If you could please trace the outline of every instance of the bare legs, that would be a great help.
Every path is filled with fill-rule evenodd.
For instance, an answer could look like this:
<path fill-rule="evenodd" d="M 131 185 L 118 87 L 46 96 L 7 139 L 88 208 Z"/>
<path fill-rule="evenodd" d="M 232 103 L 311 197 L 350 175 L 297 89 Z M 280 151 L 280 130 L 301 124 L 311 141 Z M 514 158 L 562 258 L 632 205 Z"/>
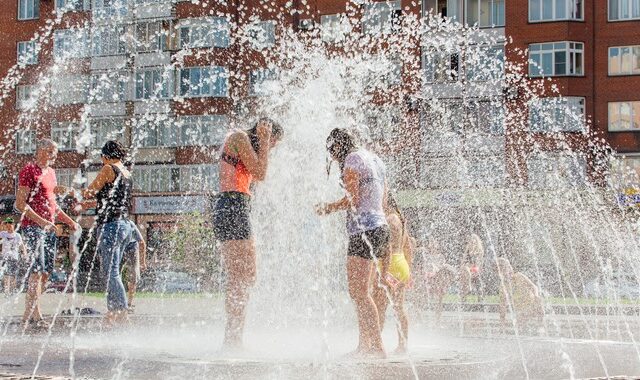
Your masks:
<path fill-rule="evenodd" d="M 39 272 L 30 274 L 28 281 L 28 283 L 25 306 L 25 311 L 23 315 L 23 322 L 28 323 L 31 321 L 40 321 L 43 319 L 40 308 L 39 301 L 44 286 L 48 278 L 48 274 Z"/>
<path fill-rule="evenodd" d="M 242 337 L 246 314 L 246 308 L 249 298 L 249 291 L 255 282 L 256 276 L 256 258 L 254 241 L 250 239 L 248 240 L 241 240 L 227 241 L 222 244 L 221 250 L 227 275 L 225 306 L 227 317 L 223 348 L 232 348 L 236 349 L 242 347 Z"/>
<path fill-rule="evenodd" d="M 394 289 L 390 289 L 390 293 L 395 316 L 399 325 L 397 326 L 398 336 L 398 346 L 395 351 L 397 353 L 405 353 L 407 349 L 408 329 L 408 318 L 404 306 L 405 284 L 401 284 Z M 375 280 L 373 287 L 373 297 L 378 312 L 380 332 L 383 329 L 386 317 L 386 311 L 389 301 L 387 294 L 384 288 Z M 377 278 L 377 273 L 374 273 L 374 278 Z"/>
<path fill-rule="evenodd" d="M 347 256 L 347 272 L 349 289 L 349 293 L 355 304 L 359 328 L 359 343 L 356 353 L 369 356 L 386 357 L 382 343 L 379 322 L 379 317 L 375 302 L 369 292 L 371 272 L 373 268 L 373 264 L 371 260 L 366 259 L 354 256 Z"/>
<path fill-rule="evenodd" d="M 16 286 L 16 281 L 15 276 L 10 276 L 6 275 L 4 276 L 3 285 L 4 291 L 6 295 L 10 295 L 14 290 Z"/>

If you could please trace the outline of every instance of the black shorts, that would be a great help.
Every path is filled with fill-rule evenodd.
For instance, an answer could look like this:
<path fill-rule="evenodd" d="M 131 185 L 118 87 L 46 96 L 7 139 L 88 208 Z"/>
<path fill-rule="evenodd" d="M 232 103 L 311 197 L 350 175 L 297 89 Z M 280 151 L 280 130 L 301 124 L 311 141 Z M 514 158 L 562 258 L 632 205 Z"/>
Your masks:
<path fill-rule="evenodd" d="M 377 258 L 382 257 L 387 251 L 390 238 L 390 229 L 386 226 L 382 226 L 375 229 L 359 234 L 350 236 L 347 255 L 359 257 L 372 260 L 374 256 Z"/>
<path fill-rule="evenodd" d="M 250 197 L 248 194 L 237 192 L 223 192 L 215 196 L 213 200 L 213 227 L 216 239 L 220 241 L 239 240 L 246 240 L 252 238 L 252 232 L 250 220 L 250 210 L 251 212 Z"/>

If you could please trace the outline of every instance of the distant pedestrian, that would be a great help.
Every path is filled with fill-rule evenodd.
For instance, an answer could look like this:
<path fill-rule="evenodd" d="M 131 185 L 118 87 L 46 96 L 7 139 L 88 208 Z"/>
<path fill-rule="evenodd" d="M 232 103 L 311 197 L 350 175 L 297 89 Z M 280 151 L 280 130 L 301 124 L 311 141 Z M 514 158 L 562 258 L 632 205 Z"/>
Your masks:
<path fill-rule="evenodd" d="M 5 294 L 10 295 L 16 290 L 16 278 L 20 261 L 20 255 L 25 261 L 28 257 L 25 246 L 21 237 L 15 230 L 14 219 L 10 217 L 4 219 L 1 224 L 0 240 L 2 247 L 2 271 L 4 275 L 3 285 Z"/>
<path fill-rule="evenodd" d="M 58 151 L 56 143 L 49 139 L 43 139 L 38 141 L 35 154 L 35 161 L 26 165 L 20 172 L 18 178 L 19 185 L 16 197 L 16 207 L 22 214 L 20 225 L 20 230 L 30 256 L 29 276 L 23 321 L 26 328 L 43 328 L 48 326 L 44 323 L 40 308 L 39 302 L 44 286 L 53 270 L 57 246 L 57 226 L 53 223 L 57 220 L 68 225 L 72 231 L 80 230 L 80 226 L 64 212 L 59 208 L 56 202 L 56 195 L 74 194 L 73 190 L 57 184 L 55 171 L 51 166 L 56 160 Z"/>

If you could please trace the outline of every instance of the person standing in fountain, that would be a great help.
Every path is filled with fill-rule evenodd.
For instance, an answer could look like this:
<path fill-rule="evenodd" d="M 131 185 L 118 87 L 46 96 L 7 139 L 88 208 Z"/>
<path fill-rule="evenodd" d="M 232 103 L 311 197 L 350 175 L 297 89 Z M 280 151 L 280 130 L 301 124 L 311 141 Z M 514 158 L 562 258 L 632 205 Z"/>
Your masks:
<path fill-rule="evenodd" d="M 531 321 L 535 321 L 538 325 L 542 325 L 545 313 L 544 308 L 543 301 L 538 288 L 526 275 L 520 272 L 515 272 L 509 260 L 503 257 L 499 257 L 496 261 L 499 276 L 500 286 L 500 300 L 499 311 L 501 323 L 504 329 L 507 325 L 506 317 L 508 311 L 513 313 L 514 321 L 519 329 L 528 328 Z"/>
<path fill-rule="evenodd" d="M 68 225 L 72 231 L 80 230 L 80 226 L 64 212 L 58 208 L 55 195 L 73 194 L 73 190 L 66 187 L 57 185 L 55 171 L 51 166 L 56 160 L 58 151 L 56 143 L 49 139 L 42 139 L 37 142 L 35 157 L 35 162 L 27 164 L 20 172 L 18 178 L 19 185 L 17 193 L 15 206 L 22 214 L 21 223 L 19 228 L 30 256 L 30 265 L 23 321 L 25 328 L 36 329 L 46 328 L 47 326 L 42 317 L 39 302 L 44 286 L 53 269 L 55 260 L 57 244 L 56 226 L 54 222 L 58 220 Z"/>
<path fill-rule="evenodd" d="M 83 192 L 83 197 L 89 199 L 95 197 L 97 202 L 97 245 L 96 250 L 101 262 L 101 272 L 107 279 L 107 307 L 108 311 L 105 317 L 106 326 L 112 326 L 116 323 L 126 321 L 128 308 L 126 295 L 120 272 L 120 267 L 127 245 L 134 240 L 133 224 L 129 219 L 129 211 L 131 203 L 132 183 L 131 173 L 125 168 L 123 161 L 126 156 L 126 151 L 120 142 L 111 140 L 105 143 L 101 152 L 102 168 L 93 182 Z"/>
<path fill-rule="evenodd" d="M 254 127 L 247 131 L 238 130 L 230 134 L 224 142 L 220 159 L 220 193 L 214 198 L 213 213 L 213 228 L 216 239 L 221 243 L 221 252 L 227 276 L 225 306 L 227 320 L 223 345 L 224 349 L 236 350 L 242 348 L 242 337 L 250 288 L 255 284 L 256 274 L 256 254 L 250 221 L 251 197 L 250 187 L 253 180 L 264 180 L 268 165 L 268 153 L 283 136 L 282 126 L 267 118 L 261 118 Z"/>
<path fill-rule="evenodd" d="M 406 311 L 404 307 L 405 290 L 409 285 L 411 278 L 411 270 L 413 261 L 414 243 L 406 229 L 406 221 L 393 196 L 388 194 L 385 211 L 390 231 L 390 241 L 391 257 L 387 281 L 390 285 L 389 291 L 394 312 L 398 320 L 398 346 L 395 352 L 399 354 L 406 353 L 408 336 L 408 320 Z M 383 329 L 389 299 L 385 287 L 374 283 L 373 296 L 379 316 L 380 329 Z M 379 272 L 382 272 L 382 262 L 378 261 Z"/>
<path fill-rule="evenodd" d="M 472 289 L 476 289 L 478 302 L 480 302 L 483 295 L 482 293 L 481 272 L 483 268 L 485 251 L 482 240 L 476 233 L 470 233 L 467 237 L 460 265 L 460 274 L 459 278 L 460 296 L 461 302 L 465 302 L 467 297 Z"/>
<path fill-rule="evenodd" d="M 11 295 L 16 289 L 16 278 L 21 256 L 25 261 L 28 257 L 25 246 L 20 235 L 15 232 L 14 219 L 10 217 L 3 219 L 1 226 L 2 226 L 2 230 L 0 233 L 0 239 L 2 246 L 2 269 L 4 278 L 3 281 L 4 291 L 6 295 Z"/>
<path fill-rule="evenodd" d="M 317 206 L 317 214 L 323 215 L 343 210 L 347 212 L 347 231 L 349 235 L 347 258 L 347 270 L 349 293 L 355 304 L 359 327 L 359 345 L 354 355 L 381 357 L 386 356 L 382 343 L 378 311 L 375 303 L 369 292 L 372 273 L 374 269 L 373 261 L 381 261 L 380 280 L 382 286 L 386 286 L 386 276 L 388 272 L 390 251 L 389 246 L 390 233 L 383 207 L 387 192 L 384 165 L 378 156 L 367 150 L 358 147 L 353 136 L 343 128 L 333 129 L 327 139 L 327 147 L 332 159 L 340 164 L 341 178 L 347 192 L 346 196 L 335 202 Z"/>

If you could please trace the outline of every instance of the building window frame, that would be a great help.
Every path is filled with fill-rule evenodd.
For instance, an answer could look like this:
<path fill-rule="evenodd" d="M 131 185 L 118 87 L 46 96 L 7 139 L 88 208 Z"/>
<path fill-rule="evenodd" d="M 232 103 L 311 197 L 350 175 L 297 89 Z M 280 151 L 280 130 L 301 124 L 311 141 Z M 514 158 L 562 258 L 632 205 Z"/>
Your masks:
<path fill-rule="evenodd" d="M 559 22 L 566 21 L 573 21 L 584 22 L 584 0 L 528 0 L 528 22 L 531 23 Z M 534 6 L 532 5 L 535 1 L 539 18 L 533 18 L 532 13 Z M 550 15 L 545 15 L 545 10 L 549 9 L 545 5 L 545 1 L 550 2 Z M 557 16 L 559 9 L 564 12 L 565 16 Z M 559 6 L 559 2 L 563 2 L 565 7 Z"/>
<path fill-rule="evenodd" d="M 38 49 L 36 49 L 36 41 L 18 41 L 17 44 L 17 63 L 25 65 L 34 65 L 38 63 Z"/>
<path fill-rule="evenodd" d="M 163 67 L 154 67 L 139 70 L 135 72 L 135 91 L 134 96 L 135 100 L 152 99 L 170 99 L 173 95 L 173 82 L 174 70 L 172 69 L 167 70 Z M 161 83 L 161 90 L 159 91 L 155 90 Z"/>
<path fill-rule="evenodd" d="M 585 51 L 583 42 L 569 41 L 556 41 L 554 42 L 542 42 L 529 44 L 528 51 L 528 74 L 530 78 L 561 77 L 566 77 L 571 76 L 580 77 L 584 76 L 584 61 Z M 551 59 L 548 63 L 551 65 L 551 73 L 546 73 L 542 71 L 546 63 L 544 61 L 547 56 Z M 558 59 L 560 53 L 564 53 L 564 62 Z M 562 67 L 565 73 L 560 73 L 558 69 Z M 534 60 L 533 56 L 538 56 L 538 62 Z"/>
<path fill-rule="evenodd" d="M 40 0 L 14 0 L 17 1 L 17 19 L 20 21 L 25 21 L 39 19 L 40 15 Z"/>
<path fill-rule="evenodd" d="M 15 131 L 15 148 L 17 154 L 31 154 L 35 153 L 36 147 L 36 135 L 35 130 L 31 129 L 21 129 Z"/>
<path fill-rule="evenodd" d="M 560 97 L 547 97 L 534 99 L 529 102 L 529 115 L 528 117 L 529 131 L 533 133 L 544 133 L 573 132 L 584 133 L 586 130 L 586 110 L 585 106 L 586 100 L 584 97 L 570 96 L 562 96 Z M 576 116 L 580 119 L 575 121 Z"/>
<path fill-rule="evenodd" d="M 505 4 L 506 0 L 465 0 L 466 18 L 467 24 L 471 26 L 476 25 L 480 28 L 488 28 L 505 27 Z M 488 3 L 488 19 L 486 22 L 482 22 L 483 6 Z M 472 2 L 476 4 L 476 12 L 471 13 L 471 4 Z"/>
<path fill-rule="evenodd" d="M 73 29 L 59 29 L 54 31 L 53 44 L 53 56 L 56 61 L 62 61 L 70 59 L 80 59 L 88 57 L 90 41 L 87 29 L 81 28 L 75 28 Z"/>
<path fill-rule="evenodd" d="M 228 72 L 227 67 L 219 66 L 198 66 L 196 67 L 188 67 L 180 69 L 179 76 L 179 92 L 180 96 L 187 98 L 218 97 L 229 97 Z"/>
<path fill-rule="evenodd" d="M 609 132 L 633 132 L 640 131 L 640 100 L 636 101 L 624 101 L 608 102 L 608 117 L 607 126 Z M 624 123 L 628 125 L 626 127 L 616 126 L 612 126 L 612 120 L 617 113 L 618 124 Z M 621 120 L 626 116 L 628 116 L 628 120 Z"/>
<path fill-rule="evenodd" d="M 640 75 L 640 45 L 631 45 L 627 46 L 613 46 L 608 48 L 608 76 L 619 76 Z M 620 57 L 618 60 L 617 65 L 619 69 L 618 72 L 612 71 L 612 52 L 615 51 L 620 52 L 615 56 Z M 625 64 L 625 60 L 623 50 L 628 50 L 629 59 L 629 71 L 623 71 L 622 68 Z M 636 67 L 633 67 L 635 63 Z"/>
<path fill-rule="evenodd" d="M 177 28 L 179 47 L 184 49 L 201 48 L 228 48 L 230 44 L 230 28 L 229 21 L 224 17 L 210 17 L 212 18 L 194 19 L 189 19 L 181 20 Z"/>
<path fill-rule="evenodd" d="M 91 9 L 91 0 L 55 0 L 55 8 L 56 12 L 60 13 L 60 12 L 64 13 L 71 12 L 80 12 L 87 11 Z"/>
<path fill-rule="evenodd" d="M 57 143 L 59 151 L 76 151 L 77 147 L 76 141 L 79 135 L 79 126 L 78 122 L 58 122 L 56 121 L 52 123 L 51 130 L 51 139 Z"/>
<path fill-rule="evenodd" d="M 640 0 L 608 0 L 607 5 L 607 16 L 608 22 L 620 22 L 631 21 L 640 19 Z M 619 4 L 624 1 L 628 2 L 627 3 L 626 12 L 627 16 L 625 18 L 625 11 Z M 612 18 L 612 13 L 617 13 L 616 18 Z M 618 3 L 615 11 L 612 5 Z"/>
<path fill-rule="evenodd" d="M 16 99 L 15 108 L 20 111 L 31 109 L 37 100 L 37 95 L 35 94 L 37 91 L 37 85 L 29 84 L 19 85 L 16 88 Z"/>
<path fill-rule="evenodd" d="M 365 7 L 362 16 L 361 22 L 363 33 L 370 35 L 381 35 L 396 33 L 396 26 L 399 21 L 398 18 L 402 11 L 401 0 L 386 0 L 384 1 L 378 1 L 365 4 Z"/>

